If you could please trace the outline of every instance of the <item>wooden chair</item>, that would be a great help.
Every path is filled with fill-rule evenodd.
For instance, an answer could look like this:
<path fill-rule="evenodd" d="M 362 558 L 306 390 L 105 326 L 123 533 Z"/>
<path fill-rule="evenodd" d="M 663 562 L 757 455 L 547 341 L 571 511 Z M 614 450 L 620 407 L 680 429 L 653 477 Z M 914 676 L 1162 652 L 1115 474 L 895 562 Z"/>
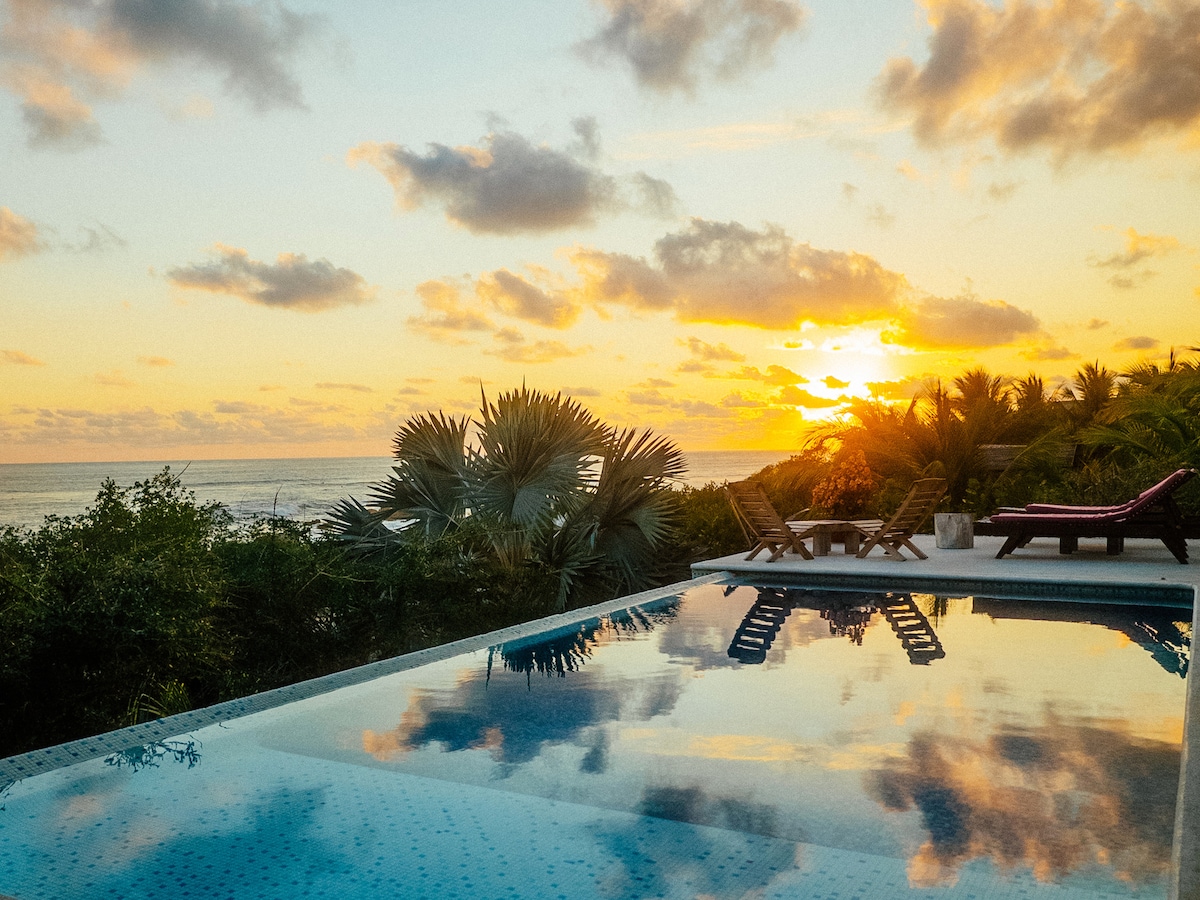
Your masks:
<path fill-rule="evenodd" d="M 744 558 L 751 561 L 764 549 L 771 552 L 767 562 L 773 562 L 790 549 L 808 561 L 815 557 L 802 542 L 808 531 L 798 531 L 791 529 L 774 508 L 760 482 L 742 481 L 726 484 L 726 491 L 737 518 L 752 545 L 750 553 Z"/>
<path fill-rule="evenodd" d="M 905 561 L 905 557 L 900 551 L 900 547 L 906 547 L 920 559 L 928 559 L 926 555 L 909 540 L 927 520 L 945 493 L 948 484 L 944 478 L 928 478 L 915 481 L 907 496 L 891 519 L 876 529 L 860 526 L 860 531 L 867 540 L 856 556 L 863 559 L 876 546 L 882 547 L 887 558 Z"/>

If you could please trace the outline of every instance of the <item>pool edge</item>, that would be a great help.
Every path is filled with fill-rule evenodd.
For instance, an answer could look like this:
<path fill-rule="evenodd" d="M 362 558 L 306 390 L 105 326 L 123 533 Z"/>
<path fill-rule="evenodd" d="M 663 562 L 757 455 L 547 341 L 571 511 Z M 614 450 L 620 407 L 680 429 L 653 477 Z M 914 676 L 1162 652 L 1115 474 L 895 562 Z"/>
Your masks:
<path fill-rule="evenodd" d="M 309 698 L 468 652 L 523 638 L 553 628 L 566 626 L 675 595 L 689 588 L 728 580 L 724 573 L 713 573 L 679 582 L 444 644 L 405 654 L 186 712 L 0 759 L 0 794 L 11 783 L 105 756 L 127 748 L 175 737 L 206 727 L 257 713 L 295 701 Z"/>

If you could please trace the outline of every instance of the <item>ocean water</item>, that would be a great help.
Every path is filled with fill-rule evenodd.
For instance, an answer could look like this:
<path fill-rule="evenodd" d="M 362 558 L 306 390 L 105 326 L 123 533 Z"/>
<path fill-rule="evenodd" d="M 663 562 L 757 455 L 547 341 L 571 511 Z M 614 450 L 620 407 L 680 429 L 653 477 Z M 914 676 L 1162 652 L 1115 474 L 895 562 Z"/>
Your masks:
<path fill-rule="evenodd" d="M 326 458 L 79 463 L 0 464 L 0 525 L 39 527 L 47 515 L 70 516 L 81 514 L 94 501 L 103 481 L 110 478 L 122 487 L 147 479 L 168 466 L 201 501 L 219 501 L 237 518 L 277 515 L 304 521 L 322 517 L 337 500 L 351 495 L 365 501 L 371 484 L 387 476 L 391 463 L 390 457 L 360 457 L 352 458 Z M 790 456 L 786 451 L 695 451 L 687 454 L 689 472 L 682 483 L 693 486 L 745 478 L 762 468 Z"/>

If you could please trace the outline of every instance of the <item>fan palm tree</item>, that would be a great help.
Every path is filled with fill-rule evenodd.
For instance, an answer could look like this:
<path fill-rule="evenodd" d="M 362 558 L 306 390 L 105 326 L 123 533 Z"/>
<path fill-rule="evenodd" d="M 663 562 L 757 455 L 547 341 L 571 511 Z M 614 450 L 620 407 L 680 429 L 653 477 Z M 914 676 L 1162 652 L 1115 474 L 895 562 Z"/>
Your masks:
<path fill-rule="evenodd" d="M 489 401 L 483 396 L 478 419 L 446 417 L 440 413 L 415 416 L 402 424 L 393 443 L 397 461 L 390 476 L 372 488 L 371 509 L 350 497 L 335 506 L 328 521 L 329 530 L 363 550 L 375 551 L 417 535 L 436 537 L 472 521 L 485 535 L 497 560 L 511 568 L 531 563 L 549 566 L 560 574 L 559 603 L 563 606 L 586 579 L 601 580 L 623 590 L 646 586 L 656 554 L 670 540 L 674 507 L 670 483 L 686 470 L 682 454 L 673 443 L 650 432 L 618 431 L 601 423 L 573 399 L 522 387 Z M 389 520 L 402 526 L 394 530 L 382 524 Z"/>

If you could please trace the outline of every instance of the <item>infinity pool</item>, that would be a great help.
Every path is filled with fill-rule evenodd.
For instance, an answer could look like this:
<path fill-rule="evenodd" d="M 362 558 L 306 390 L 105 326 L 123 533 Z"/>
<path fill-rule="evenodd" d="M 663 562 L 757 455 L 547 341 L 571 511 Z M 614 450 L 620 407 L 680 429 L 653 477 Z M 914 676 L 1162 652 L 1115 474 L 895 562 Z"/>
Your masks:
<path fill-rule="evenodd" d="M 0 793 L 0 893 L 24 900 L 116 897 L 585 898 L 1166 897 L 1190 638 L 1190 610 L 707 583 L 646 604 L 527 638 L 481 649 L 18 781 Z"/>

